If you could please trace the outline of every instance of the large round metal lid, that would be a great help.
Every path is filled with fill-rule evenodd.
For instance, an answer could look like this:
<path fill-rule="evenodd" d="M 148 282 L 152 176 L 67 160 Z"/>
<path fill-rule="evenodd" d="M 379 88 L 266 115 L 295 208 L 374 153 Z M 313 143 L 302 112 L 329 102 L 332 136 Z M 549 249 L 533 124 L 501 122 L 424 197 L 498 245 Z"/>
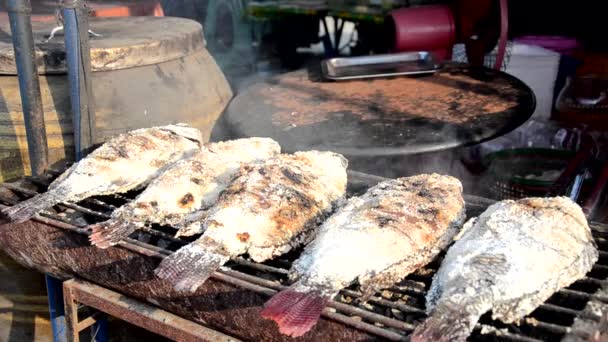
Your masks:
<path fill-rule="evenodd" d="M 90 29 L 102 37 L 90 36 L 92 71 L 114 70 L 156 64 L 186 56 L 205 45 L 201 25 L 193 20 L 169 17 L 122 17 L 118 18 L 90 18 Z M 38 69 L 41 74 L 66 73 L 65 49 L 63 31 L 59 32 L 52 40 L 46 42 L 50 32 L 57 25 L 53 22 L 33 22 L 33 27 Z M 10 27 L 8 22 L 3 22 L 0 27 L 0 74 L 16 74 L 16 68 Z"/>
<path fill-rule="evenodd" d="M 535 110 L 535 99 L 531 90 L 522 82 L 507 74 L 488 69 L 471 73 L 465 65 L 448 65 L 434 75 L 418 77 L 402 77 L 342 82 L 325 82 L 319 79 L 316 72 L 302 70 L 285 74 L 251 86 L 235 97 L 224 115 L 226 122 L 237 136 L 267 136 L 277 139 L 287 152 L 308 149 L 329 150 L 353 156 L 397 155 L 429 152 L 478 143 L 508 132 L 525 122 Z"/>

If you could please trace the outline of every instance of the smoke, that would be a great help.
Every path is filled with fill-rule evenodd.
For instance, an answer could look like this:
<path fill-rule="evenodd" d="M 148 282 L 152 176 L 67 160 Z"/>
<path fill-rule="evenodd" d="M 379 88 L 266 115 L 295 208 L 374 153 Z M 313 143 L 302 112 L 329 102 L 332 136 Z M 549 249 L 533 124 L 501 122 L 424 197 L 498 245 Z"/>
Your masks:
<path fill-rule="evenodd" d="M 315 23 L 317 31 L 304 23 L 288 30 L 288 26 L 272 26 L 277 23 L 264 23 L 249 21 L 231 21 L 208 22 L 214 16 L 208 10 L 221 11 L 220 7 L 209 6 L 203 10 L 200 8 L 202 1 L 187 0 L 182 2 L 164 1 L 163 6 L 168 15 L 187 17 L 199 21 L 203 25 L 208 44 L 208 48 L 230 81 L 236 96 L 246 91 L 256 84 L 264 81 L 270 77 L 311 65 L 319 69 L 319 62 L 323 57 L 324 47 L 319 37 L 325 34 L 325 26 L 321 23 Z M 474 140 L 478 137 L 464 136 L 465 129 L 459 129 L 454 124 L 444 125 L 439 120 L 431 131 L 417 134 L 422 139 L 418 143 L 431 145 L 450 137 L 453 141 L 446 145 L 443 151 L 415 154 L 408 153 L 401 155 L 366 157 L 356 154 L 347 156 L 351 163 L 351 169 L 387 177 L 398 177 L 433 172 L 455 176 L 462 180 L 467 190 L 473 191 L 477 185 L 477 177 L 469 171 L 462 161 L 468 152 L 462 148 L 456 148 L 459 140 Z M 332 45 L 340 48 L 347 55 L 358 35 L 354 24 L 346 22 L 338 45 L 334 40 L 334 21 L 330 19 L 326 21 Z M 227 122 L 225 113 L 215 125 L 212 135 L 212 141 L 226 140 L 240 137 L 241 133 L 235 131 L 235 126 Z M 326 134 L 319 137 L 315 144 L 319 146 L 334 146 L 341 143 L 328 127 L 320 125 L 309 128 L 312 130 L 327 129 Z M 381 135 L 385 141 L 395 140 L 400 133 L 398 127 L 384 131 L 384 127 L 379 124 L 370 126 L 370 134 Z M 303 135 L 315 133 L 302 127 L 289 130 L 286 139 L 297 142 L 306 140 Z M 304 41 L 309 38 L 310 44 L 301 43 L 291 47 L 283 45 L 276 39 L 286 39 L 290 41 Z M 288 55 L 288 64 L 279 55 L 286 52 L 285 48 L 293 48 L 297 55 Z M 333 127 L 346 130 L 356 128 L 359 123 L 342 120 L 347 127 Z M 240 115 L 255 115 L 253 108 L 258 105 L 252 102 L 250 108 L 240 108 L 249 112 Z M 352 106 L 359 99 L 341 99 Z M 305 29 L 313 32 L 317 37 L 306 37 Z M 307 149 L 311 146 L 291 146 L 291 149 Z M 230 42 L 230 46 L 221 46 L 216 39 L 223 43 Z M 231 33 L 231 38 L 218 33 Z M 223 2 L 211 1 L 208 4 L 219 4 Z M 268 136 L 274 131 L 268 127 Z M 261 101 L 265 99 L 253 99 L 249 101 Z M 353 145 L 364 141 L 353 141 Z M 243 34 L 245 29 L 249 34 Z M 319 99 L 319 105 L 324 101 Z M 426 129 L 423 124 L 420 129 Z M 364 103 L 360 106 L 368 106 Z"/>

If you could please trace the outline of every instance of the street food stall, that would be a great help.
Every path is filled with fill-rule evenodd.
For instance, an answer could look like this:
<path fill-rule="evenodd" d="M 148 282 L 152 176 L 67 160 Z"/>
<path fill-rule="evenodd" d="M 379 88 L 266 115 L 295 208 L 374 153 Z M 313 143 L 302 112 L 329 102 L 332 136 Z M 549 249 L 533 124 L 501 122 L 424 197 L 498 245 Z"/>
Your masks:
<path fill-rule="evenodd" d="M 93 327 L 107 338 L 106 314 L 179 341 L 305 341 L 402 340 L 545 341 L 601 341 L 608 336 L 608 224 L 594 221 L 567 188 L 581 180 L 567 165 L 558 185 L 534 198 L 499 201 L 468 193 L 457 177 L 427 172 L 392 179 L 360 171 L 365 158 L 414 156 L 481 144 L 520 128 L 535 111 L 535 95 L 528 85 L 507 73 L 480 65 L 426 60 L 434 54 L 425 52 L 330 59 L 254 82 L 232 97 L 231 89 L 207 49 L 200 25 L 190 20 L 173 18 L 87 19 L 83 2 L 64 3 L 61 9 L 65 24 L 64 38 L 47 39 L 53 24 L 30 22 L 27 1 L 11 0 L 9 8 L 11 26 L 4 29 L 7 41 L 0 45 L 2 80 L 1 104 L 8 108 L 4 114 L 13 129 L 10 138 L 28 143 L 8 146 L 32 166 L 7 175 L 0 186 L 0 250 L 22 265 L 50 276 L 49 300 L 57 340 L 78 341 L 82 332 Z M 219 116 L 230 137 L 209 141 Z M 270 13 L 269 1 L 248 7 L 255 13 Z M 401 58 L 396 63 L 377 63 L 378 59 Z M 595 191 L 604 191 L 601 179 L 593 182 Z M 574 154 L 586 162 L 592 153 Z"/>

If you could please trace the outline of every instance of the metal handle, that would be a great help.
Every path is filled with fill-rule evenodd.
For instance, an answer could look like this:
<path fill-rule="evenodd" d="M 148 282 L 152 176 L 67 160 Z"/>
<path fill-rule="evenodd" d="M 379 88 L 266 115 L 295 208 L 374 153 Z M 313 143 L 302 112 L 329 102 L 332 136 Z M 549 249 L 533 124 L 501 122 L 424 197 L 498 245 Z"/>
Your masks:
<path fill-rule="evenodd" d="M 499 36 L 497 55 L 494 67 L 495 70 L 500 70 L 503 62 L 506 51 L 507 38 L 508 30 L 508 7 L 507 0 L 499 0 L 500 14 L 500 38 Z"/>
<path fill-rule="evenodd" d="M 592 106 L 596 105 L 606 99 L 606 92 L 601 92 L 598 97 L 594 98 L 590 98 L 578 97 L 576 99 L 579 104 L 587 106 Z"/>

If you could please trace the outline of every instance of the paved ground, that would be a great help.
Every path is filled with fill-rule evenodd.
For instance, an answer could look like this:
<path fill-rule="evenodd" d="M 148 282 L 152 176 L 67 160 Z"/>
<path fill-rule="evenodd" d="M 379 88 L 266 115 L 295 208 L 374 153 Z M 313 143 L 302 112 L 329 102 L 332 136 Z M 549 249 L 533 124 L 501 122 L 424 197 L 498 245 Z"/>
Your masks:
<path fill-rule="evenodd" d="M 1 253 L 0 255 L 0 342 L 9 341 L 35 341 L 39 342 L 52 341 L 52 334 L 49 321 L 46 292 L 43 275 L 23 268 Z"/>
<path fill-rule="evenodd" d="M 22 267 L 0 252 L 0 342 L 48 342 L 52 341 L 52 332 L 49 319 L 45 284 L 43 275 Z M 109 324 L 109 336 L 110 342 L 152 341 L 163 342 L 168 340 L 119 320 L 111 318 Z M 81 334 L 81 340 L 88 341 L 90 332 L 86 331 Z"/>

